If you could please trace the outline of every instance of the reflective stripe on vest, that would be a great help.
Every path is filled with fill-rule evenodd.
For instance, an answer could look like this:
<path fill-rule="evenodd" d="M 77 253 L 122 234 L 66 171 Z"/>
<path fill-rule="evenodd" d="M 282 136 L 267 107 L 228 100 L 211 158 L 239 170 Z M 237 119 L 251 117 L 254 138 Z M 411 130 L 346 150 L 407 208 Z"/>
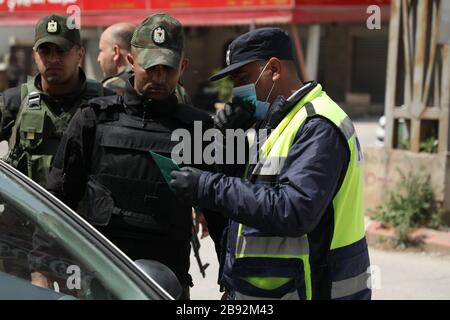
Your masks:
<path fill-rule="evenodd" d="M 263 144 L 259 153 L 259 160 L 248 180 L 258 182 L 276 182 L 281 172 L 298 130 L 308 117 L 319 115 L 331 121 L 341 132 L 347 141 L 350 151 L 350 160 L 344 181 L 333 200 L 334 216 L 334 232 L 330 252 L 335 249 L 344 248 L 364 238 L 364 220 L 362 202 L 362 173 L 361 166 L 362 158 L 353 123 L 343 110 L 323 92 L 321 86 L 318 85 L 303 98 L 298 103 L 280 123 Z M 260 236 L 256 235 L 248 236 L 243 234 L 243 224 L 238 226 L 237 239 L 229 239 L 236 242 L 235 260 L 241 259 L 238 268 L 245 268 L 245 259 L 249 259 L 249 263 L 254 266 L 258 262 L 250 263 L 250 259 L 271 258 L 282 261 L 283 258 L 298 259 L 303 260 L 306 294 L 308 300 L 312 296 L 310 279 L 309 250 L 307 236 L 292 238 Z M 344 276 L 343 280 L 335 281 L 333 279 L 342 279 L 342 275 L 332 276 L 332 287 L 331 297 L 335 299 L 351 295 L 367 289 L 367 282 L 369 275 L 365 273 L 357 274 L 349 277 Z M 267 272 L 261 272 L 266 276 L 255 282 L 259 284 L 259 288 L 273 288 L 273 282 Z M 266 284 L 263 279 L 267 279 Z M 237 292 L 240 288 L 235 288 Z"/>
<path fill-rule="evenodd" d="M 368 272 L 364 272 L 354 277 L 339 281 L 332 282 L 332 286 L 331 297 L 333 299 L 337 299 L 349 296 L 369 288 L 369 284 L 371 280 L 370 274 Z"/>
<path fill-rule="evenodd" d="M 236 258 L 251 257 L 261 257 L 265 256 L 269 257 L 290 258 L 297 258 L 309 254 L 309 243 L 306 236 L 296 238 L 294 237 L 266 237 L 244 236 L 241 233 L 238 237 L 236 252 Z"/>

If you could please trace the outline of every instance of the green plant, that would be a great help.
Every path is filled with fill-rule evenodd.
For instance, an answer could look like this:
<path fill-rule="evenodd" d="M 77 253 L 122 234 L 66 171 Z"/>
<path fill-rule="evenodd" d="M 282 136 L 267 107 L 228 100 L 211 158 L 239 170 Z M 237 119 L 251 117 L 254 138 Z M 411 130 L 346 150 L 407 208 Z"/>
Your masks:
<path fill-rule="evenodd" d="M 432 153 L 436 153 L 437 151 L 438 143 L 437 139 L 433 136 L 430 137 L 425 140 L 425 141 L 420 144 L 420 151 L 423 152 Z"/>
<path fill-rule="evenodd" d="M 440 226 L 442 211 L 435 199 L 435 195 L 430 182 L 430 176 L 422 170 L 416 173 L 405 174 L 399 170 L 400 180 L 394 189 L 388 191 L 386 203 L 375 210 L 373 218 L 385 224 L 392 225 L 396 231 L 395 241 L 397 245 L 406 245 L 409 243 L 408 234 L 411 229 L 420 226 L 424 226 L 436 228 Z"/>
<path fill-rule="evenodd" d="M 218 97 L 221 102 L 227 102 L 231 99 L 233 84 L 233 83 L 228 76 L 219 80 L 212 82 L 213 86 L 218 90 Z M 214 74 L 222 70 L 218 68 L 213 70 L 213 74 Z"/>

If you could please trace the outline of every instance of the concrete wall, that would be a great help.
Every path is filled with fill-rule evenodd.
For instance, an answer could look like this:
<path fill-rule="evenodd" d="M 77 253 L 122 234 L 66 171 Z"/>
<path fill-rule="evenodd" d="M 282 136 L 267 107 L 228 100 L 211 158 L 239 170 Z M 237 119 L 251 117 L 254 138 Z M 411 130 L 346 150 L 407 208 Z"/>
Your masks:
<path fill-rule="evenodd" d="M 222 27 L 200 28 L 186 28 L 185 46 L 186 48 L 186 56 L 191 61 L 181 81 L 191 95 L 195 94 L 200 84 L 208 79 L 212 74 L 214 68 L 221 68 L 225 66 L 225 61 L 226 45 L 236 37 L 241 34 L 249 30 L 248 26 L 240 27 Z"/>
<path fill-rule="evenodd" d="M 379 61 L 380 56 L 387 56 L 388 30 L 388 25 L 383 24 L 381 30 L 369 30 L 362 24 L 325 24 L 320 27 L 322 31 L 318 77 L 319 82 L 323 85 L 328 94 L 343 107 L 346 112 L 353 118 L 368 116 L 381 116 L 384 112 L 384 108 L 383 99 L 376 101 L 372 98 L 372 101 L 368 103 L 355 103 L 354 99 L 348 99 L 348 93 L 370 93 L 368 92 L 358 92 L 357 87 L 364 87 L 368 90 L 376 87 L 384 92 L 385 85 L 384 80 L 386 77 L 386 67 L 379 68 Z M 367 43 L 372 45 L 366 49 L 363 56 L 357 49 L 356 43 L 360 43 L 361 39 L 365 39 Z M 374 64 L 371 69 L 371 60 L 375 57 L 378 63 Z M 369 72 L 358 72 L 359 68 Z M 365 65 L 365 69 L 360 67 Z M 355 42 L 358 38 L 359 42 Z"/>
<path fill-rule="evenodd" d="M 340 102 L 345 101 L 345 93 L 349 90 L 351 69 L 351 39 L 349 36 L 349 26 L 345 25 L 327 25 L 325 28 L 324 35 L 322 39 L 322 58 L 319 62 L 319 79 L 323 84 L 328 94 L 336 100 Z"/>
<path fill-rule="evenodd" d="M 89 28 L 85 29 L 81 29 L 81 34 L 82 40 L 86 50 L 85 57 L 83 63 L 83 67 L 86 74 L 88 78 L 99 80 L 99 81 L 103 79 L 103 74 L 101 70 L 100 66 L 97 61 L 99 50 L 99 41 L 103 28 Z"/>
<path fill-rule="evenodd" d="M 32 44 L 34 39 L 34 27 L 8 27 L 2 26 L 0 29 L 0 57 L 4 56 L 5 54 L 9 53 L 10 49 L 10 45 L 13 38 L 22 43 L 28 43 Z"/>
<path fill-rule="evenodd" d="M 446 170 L 450 160 L 446 154 L 413 153 L 408 151 L 398 150 L 388 150 L 383 147 L 372 146 L 364 148 L 364 175 L 365 183 L 364 187 L 365 205 L 365 209 L 374 209 L 378 206 L 384 203 L 388 190 L 393 190 L 400 179 L 399 170 L 405 174 L 416 172 L 422 172 L 430 175 L 431 179 L 431 183 L 435 192 L 436 200 L 440 202 L 444 202 L 448 191 L 448 183 L 446 180 Z M 445 220 L 450 221 L 450 216 L 447 212 Z"/>

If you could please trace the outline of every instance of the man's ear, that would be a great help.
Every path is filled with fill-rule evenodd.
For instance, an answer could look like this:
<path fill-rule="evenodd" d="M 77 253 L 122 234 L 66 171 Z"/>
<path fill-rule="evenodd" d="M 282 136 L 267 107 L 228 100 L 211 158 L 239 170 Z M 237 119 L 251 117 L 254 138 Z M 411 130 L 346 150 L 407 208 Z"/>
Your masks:
<path fill-rule="evenodd" d="M 113 48 L 113 61 L 115 62 L 119 61 L 119 60 L 121 56 L 121 50 L 119 46 L 118 45 L 114 45 Z"/>
<path fill-rule="evenodd" d="M 133 71 L 134 69 L 134 59 L 131 53 L 127 54 L 127 58 L 126 56 L 128 62 L 132 67 Z"/>
<path fill-rule="evenodd" d="M 81 66 L 83 59 L 85 55 L 85 49 L 84 47 L 80 47 L 78 53 L 79 62 L 80 66 Z"/>
<path fill-rule="evenodd" d="M 38 53 L 37 54 L 37 49 L 33 47 L 32 50 L 32 55 L 33 59 L 35 62 L 36 64 L 36 56 Z"/>
<path fill-rule="evenodd" d="M 183 75 L 184 71 L 185 71 L 189 64 L 189 59 L 187 58 L 182 58 L 180 69 L 180 76 Z"/>
<path fill-rule="evenodd" d="M 269 60 L 269 67 L 272 72 L 272 79 L 274 82 L 279 81 L 282 71 L 283 73 L 282 65 L 281 61 L 277 58 L 274 57 Z"/>

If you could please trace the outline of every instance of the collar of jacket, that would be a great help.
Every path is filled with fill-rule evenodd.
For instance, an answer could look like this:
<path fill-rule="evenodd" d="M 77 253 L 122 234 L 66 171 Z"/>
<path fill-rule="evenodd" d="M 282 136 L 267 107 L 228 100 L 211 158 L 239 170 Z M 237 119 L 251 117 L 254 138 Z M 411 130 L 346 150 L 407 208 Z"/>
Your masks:
<path fill-rule="evenodd" d="M 82 85 L 74 92 L 68 95 L 64 96 L 64 98 L 73 97 L 78 97 L 82 92 L 86 90 L 86 86 L 87 86 L 86 82 L 87 78 L 85 72 L 80 66 L 79 71 L 79 77 L 82 83 Z M 42 77 L 40 73 L 38 73 L 34 78 L 33 82 L 36 89 L 38 89 L 39 93 L 47 96 L 49 95 L 42 91 L 42 87 L 41 82 Z"/>
<path fill-rule="evenodd" d="M 55 97 L 56 96 L 51 96 L 46 93 L 42 91 L 41 81 L 42 75 L 39 73 L 35 76 L 33 81 L 35 87 L 38 91 L 42 98 L 47 99 L 49 106 L 60 105 L 65 111 L 71 108 L 73 103 L 79 100 L 86 90 L 87 86 L 87 81 L 86 83 L 87 78 L 84 71 L 80 66 L 79 71 L 79 77 L 82 84 L 78 87 L 76 91 L 67 95 Z"/>
<path fill-rule="evenodd" d="M 115 78 L 120 78 L 118 77 L 125 79 L 131 76 L 133 73 L 133 71 L 130 65 L 129 65 L 120 72 L 114 75 L 107 77 L 106 77 L 100 82 L 103 84 L 109 80 Z M 127 76 L 128 74 L 128 77 Z"/>
<path fill-rule="evenodd" d="M 287 99 L 282 96 L 278 96 L 272 104 L 269 109 L 267 117 L 258 125 L 257 123 L 257 128 L 264 128 L 270 130 L 275 128 L 301 99 L 302 99 L 319 84 L 315 81 L 306 82 L 306 83 Z"/>
<path fill-rule="evenodd" d="M 130 75 L 130 76 L 126 82 L 126 87 L 124 93 L 124 103 L 127 113 L 132 115 L 139 116 L 145 118 L 153 118 L 166 117 L 172 115 L 175 111 L 178 106 L 178 101 L 175 95 L 173 93 L 167 100 L 156 100 L 146 99 L 134 89 L 134 75 Z"/>

